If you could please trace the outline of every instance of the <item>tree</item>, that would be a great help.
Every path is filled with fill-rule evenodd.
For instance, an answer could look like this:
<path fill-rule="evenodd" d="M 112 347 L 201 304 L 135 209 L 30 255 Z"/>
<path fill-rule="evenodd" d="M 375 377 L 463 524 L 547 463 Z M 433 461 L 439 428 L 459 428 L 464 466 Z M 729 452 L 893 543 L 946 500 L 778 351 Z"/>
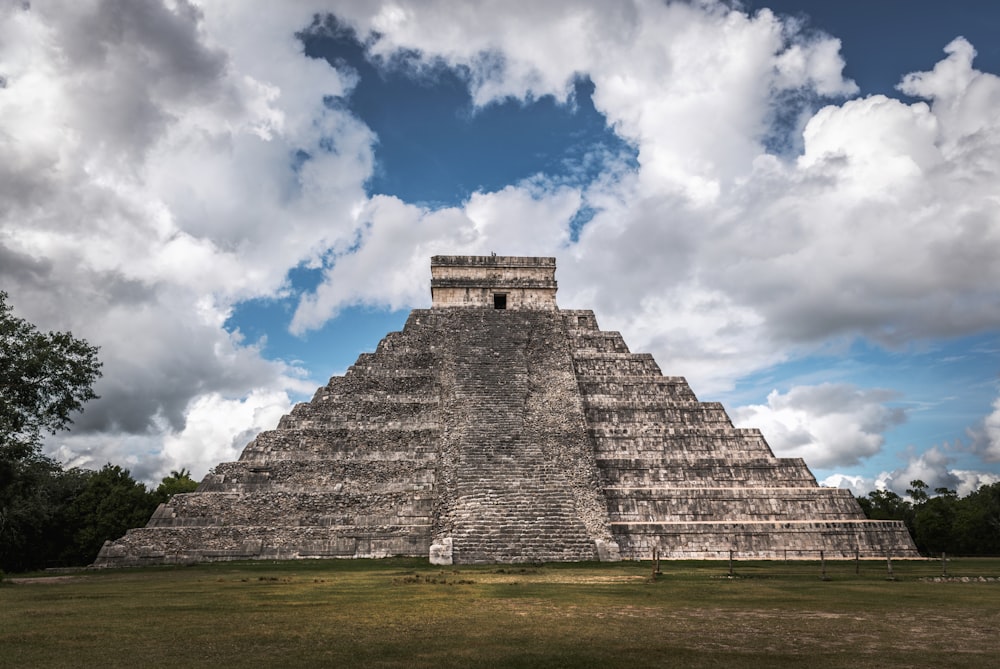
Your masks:
<path fill-rule="evenodd" d="M 960 539 L 960 545 L 955 550 L 963 554 L 986 555 L 1000 555 L 1000 482 L 982 486 L 976 491 L 961 499 L 957 506 L 954 523 L 956 536 Z"/>
<path fill-rule="evenodd" d="M 959 497 L 956 491 L 943 487 L 935 488 L 932 494 L 928 492 L 929 486 L 921 480 L 913 480 L 907 492 L 913 503 L 890 491 L 875 491 L 857 499 L 867 518 L 904 520 L 919 551 L 926 555 L 937 555 L 943 552 L 958 555 L 1000 555 L 1000 483 L 985 485 L 964 497 Z"/>
<path fill-rule="evenodd" d="M 68 500 L 82 487 L 82 473 L 78 471 L 63 472 L 60 466 L 41 452 L 42 432 L 54 433 L 68 427 L 73 413 L 82 410 L 85 402 L 96 397 L 91 387 L 100 374 L 101 363 L 97 359 L 97 349 L 67 332 L 41 333 L 29 322 L 13 315 L 5 292 L 0 291 L 0 569 L 15 571 L 45 566 L 53 560 L 58 547 L 65 543 L 63 514 Z"/>
<path fill-rule="evenodd" d="M 148 491 L 143 484 L 135 481 L 128 470 L 108 463 L 99 471 L 90 473 L 85 486 L 70 504 L 68 515 L 75 530 L 73 546 L 65 558 L 74 564 L 87 564 L 93 561 L 105 541 L 122 536 L 128 529 L 142 526 L 146 524 L 159 502 L 155 494 Z"/>
<path fill-rule="evenodd" d="M 868 493 L 867 497 L 857 498 L 867 518 L 882 520 L 906 520 L 911 513 L 911 507 L 909 503 L 897 494 L 889 490 L 876 490 Z"/>
<path fill-rule="evenodd" d="M 13 316 L 12 307 L 7 304 L 7 294 L 0 290 L 0 460 L 10 461 L 23 459 L 40 449 L 42 432 L 55 433 L 68 427 L 72 422 L 70 415 L 81 410 L 87 401 L 97 398 L 91 387 L 100 375 L 101 364 L 97 358 L 98 348 L 72 336 L 71 332 L 50 332 L 44 335 L 26 320 Z"/>
<path fill-rule="evenodd" d="M 10 477 L 0 494 L 3 502 L 3 531 L 0 535 L 0 567 L 6 571 L 22 571 L 47 566 L 52 558 L 48 548 L 58 525 L 64 499 L 61 471 L 58 464 L 45 457 L 30 457 L 17 463 L 16 475 Z"/>
<path fill-rule="evenodd" d="M 936 555 L 942 552 L 957 552 L 960 548 L 959 538 L 955 530 L 955 521 L 958 504 L 957 493 L 944 489 L 935 496 L 928 497 L 915 506 L 914 522 L 915 532 L 915 540 L 918 550 L 925 554 Z"/>
<path fill-rule="evenodd" d="M 914 532 L 913 527 L 913 509 L 911 503 L 899 495 L 889 490 L 876 490 L 869 492 L 867 497 L 858 498 L 859 503 L 867 518 L 878 520 L 903 520 L 912 537 Z"/>
<path fill-rule="evenodd" d="M 154 493 L 159 503 L 165 503 L 175 494 L 192 492 L 196 490 L 199 483 L 190 477 L 190 471 L 183 467 L 180 471 L 172 470 L 168 476 L 164 477 Z"/>
<path fill-rule="evenodd" d="M 911 488 L 906 489 L 906 493 L 913 499 L 913 503 L 918 506 L 924 503 L 929 499 L 929 495 L 927 491 L 928 485 L 923 481 L 919 479 L 915 479 L 910 482 Z"/>

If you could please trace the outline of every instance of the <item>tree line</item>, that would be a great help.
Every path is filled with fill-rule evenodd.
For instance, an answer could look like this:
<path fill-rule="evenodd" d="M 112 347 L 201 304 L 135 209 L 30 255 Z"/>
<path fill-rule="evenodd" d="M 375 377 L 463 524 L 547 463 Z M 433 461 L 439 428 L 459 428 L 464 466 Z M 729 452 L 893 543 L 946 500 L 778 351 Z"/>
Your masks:
<path fill-rule="evenodd" d="M 84 566 L 91 563 L 106 540 L 118 538 L 131 528 L 144 526 L 158 505 L 177 493 L 193 491 L 197 486 L 185 469 L 171 472 L 154 490 L 134 480 L 127 469 L 109 463 L 98 471 L 76 468 L 64 469 L 51 459 L 37 456 L 17 462 L 4 461 L 5 479 L 0 490 L 0 571 L 21 572 L 53 567 Z"/>
<path fill-rule="evenodd" d="M 67 332 L 41 332 L 31 323 L 14 315 L 5 292 L 0 291 L 0 571 L 23 571 L 52 566 L 73 566 L 90 564 L 106 539 L 117 538 L 130 528 L 144 525 L 158 504 L 167 500 L 172 494 L 194 490 L 197 485 L 186 470 L 170 472 L 153 491 L 133 479 L 127 470 L 110 463 L 98 471 L 75 468 L 65 469 L 41 452 L 43 434 L 66 430 L 71 423 L 71 415 L 82 410 L 86 402 L 97 397 L 92 388 L 102 369 L 97 348 Z"/>
<path fill-rule="evenodd" d="M 947 488 L 936 488 L 932 491 L 923 480 L 911 480 L 907 499 L 889 490 L 877 490 L 857 499 L 868 519 L 889 520 L 900 520 L 905 523 L 920 553 L 931 556 L 940 554 L 1000 556 L 1000 483 L 985 485 L 963 497 L 959 497 L 955 491 Z"/>

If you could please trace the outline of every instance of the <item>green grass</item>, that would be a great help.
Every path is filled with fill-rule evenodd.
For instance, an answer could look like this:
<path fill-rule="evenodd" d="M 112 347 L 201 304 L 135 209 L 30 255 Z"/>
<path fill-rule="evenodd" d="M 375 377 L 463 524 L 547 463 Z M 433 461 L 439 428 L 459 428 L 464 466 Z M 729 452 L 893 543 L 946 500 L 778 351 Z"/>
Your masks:
<path fill-rule="evenodd" d="M 1000 581 L 980 582 L 977 577 L 1000 578 L 1000 560 L 974 559 L 953 560 L 947 569 L 957 580 L 934 582 L 942 570 L 938 561 L 895 561 L 895 581 L 886 580 L 885 562 L 862 562 L 859 576 L 853 562 L 826 562 L 828 580 L 821 580 L 818 562 L 737 562 L 731 579 L 727 562 L 661 562 L 662 575 L 652 580 L 650 563 L 432 567 L 421 559 L 219 563 L 188 567 L 111 570 L 54 576 L 0 585 L 0 667 L 285 667 L 310 666 L 431 667 L 811 667 L 995 667 L 1000 651 Z"/>

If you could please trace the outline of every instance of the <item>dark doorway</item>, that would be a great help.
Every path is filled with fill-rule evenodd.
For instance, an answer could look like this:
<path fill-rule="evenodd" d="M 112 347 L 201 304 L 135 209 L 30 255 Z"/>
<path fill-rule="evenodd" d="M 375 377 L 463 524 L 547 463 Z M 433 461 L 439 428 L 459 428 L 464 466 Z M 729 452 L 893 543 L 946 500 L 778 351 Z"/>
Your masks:
<path fill-rule="evenodd" d="M 507 309 L 507 294 L 494 294 L 493 298 L 494 308 L 497 309 Z"/>

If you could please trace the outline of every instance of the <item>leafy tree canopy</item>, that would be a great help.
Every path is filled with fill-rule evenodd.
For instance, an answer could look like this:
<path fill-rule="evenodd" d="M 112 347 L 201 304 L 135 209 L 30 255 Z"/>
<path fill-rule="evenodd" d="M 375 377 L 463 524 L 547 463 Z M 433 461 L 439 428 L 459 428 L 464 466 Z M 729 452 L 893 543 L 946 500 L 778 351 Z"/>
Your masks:
<path fill-rule="evenodd" d="M 43 431 L 53 433 L 67 428 L 72 421 L 69 415 L 81 410 L 86 402 L 97 397 L 91 387 L 100 375 L 101 364 L 97 358 L 98 348 L 72 336 L 69 332 L 40 333 L 34 325 L 13 315 L 5 292 L 0 291 L 0 460 L 23 460 L 38 451 Z"/>
<path fill-rule="evenodd" d="M 162 503 L 168 501 L 174 494 L 194 492 L 199 483 L 190 477 L 190 471 L 183 467 L 180 471 L 172 470 L 168 476 L 164 477 L 155 492 L 158 502 Z"/>
<path fill-rule="evenodd" d="M 0 291 L 0 568 L 19 570 L 44 566 L 60 559 L 59 554 L 69 541 L 66 514 L 69 502 L 84 488 L 87 474 L 80 470 L 63 471 L 56 462 L 41 453 L 42 432 L 54 433 L 70 426 L 72 412 L 80 411 L 88 400 L 97 398 L 91 387 L 99 376 L 101 365 L 97 358 L 98 349 L 66 332 L 41 333 L 30 322 L 14 316 L 5 292 Z"/>
<path fill-rule="evenodd" d="M 143 526 L 148 520 L 159 502 L 147 490 L 143 484 L 134 480 L 127 469 L 108 463 L 100 471 L 89 474 L 85 486 L 71 502 L 69 514 L 75 533 L 74 548 L 76 552 L 72 557 L 77 563 L 87 564 L 93 560 L 105 541 L 122 536 L 128 529 Z"/>
<path fill-rule="evenodd" d="M 1000 483 L 985 485 L 964 497 L 959 497 L 956 491 L 944 487 L 935 488 L 932 494 L 924 480 L 912 480 L 907 492 L 912 502 L 890 491 L 880 490 L 871 492 L 865 497 L 857 498 L 867 518 L 885 520 L 892 519 L 904 521 L 920 552 L 931 556 L 943 553 L 966 555 L 1000 555 Z"/>

